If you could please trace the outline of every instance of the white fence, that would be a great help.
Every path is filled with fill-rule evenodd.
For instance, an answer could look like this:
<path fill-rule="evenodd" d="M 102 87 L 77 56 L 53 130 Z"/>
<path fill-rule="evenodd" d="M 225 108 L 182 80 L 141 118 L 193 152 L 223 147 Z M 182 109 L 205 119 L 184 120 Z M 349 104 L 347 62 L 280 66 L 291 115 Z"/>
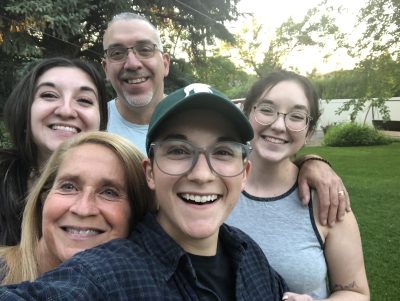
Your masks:
<path fill-rule="evenodd" d="M 336 99 L 328 101 L 328 104 L 325 100 L 321 100 L 320 107 L 322 115 L 321 116 L 318 124 L 318 128 L 324 127 L 330 124 L 342 122 L 350 122 L 350 112 L 346 111 L 339 114 L 335 112 L 349 99 Z M 356 117 L 356 121 L 360 123 L 366 122 L 366 124 L 372 125 L 372 117 L 373 115 L 375 120 L 382 120 L 382 117 L 379 113 L 377 109 L 367 111 L 367 107 L 364 111 L 359 113 Z M 394 97 L 387 101 L 386 104 L 389 110 L 391 120 L 400 121 L 400 97 Z"/>

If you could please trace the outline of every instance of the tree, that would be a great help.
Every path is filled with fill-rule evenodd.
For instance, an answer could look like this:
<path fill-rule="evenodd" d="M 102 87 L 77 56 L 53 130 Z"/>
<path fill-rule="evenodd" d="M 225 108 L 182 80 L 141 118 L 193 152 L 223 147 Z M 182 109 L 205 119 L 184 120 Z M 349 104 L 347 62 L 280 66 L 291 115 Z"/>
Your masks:
<path fill-rule="evenodd" d="M 206 64 L 196 68 L 196 73 L 203 83 L 205 82 L 217 88 L 231 98 L 244 98 L 254 79 L 254 75 L 253 77 L 239 68 L 230 60 L 229 56 L 222 56 L 217 53 L 207 58 Z"/>
<path fill-rule="evenodd" d="M 396 0 L 369 0 L 364 8 L 362 8 L 358 17 L 358 24 L 366 23 L 366 28 L 361 39 L 357 42 L 358 50 L 362 52 L 367 49 L 369 56 L 378 57 L 383 53 L 388 53 L 393 56 L 398 57 L 400 50 L 399 46 L 400 40 L 400 1 Z"/>
<path fill-rule="evenodd" d="M 293 18 L 289 18 L 276 29 L 274 36 L 266 36 L 262 31 L 262 26 L 253 18 L 250 24 L 243 27 L 241 32 L 236 35 L 236 42 L 235 46 L 239 48 L 240 59 L 244 66 L 251 69 L 260 77 L 273 70 L 280 69 L 285 65 L 285 61 L 290 54 L 296 51 L 300 51 L 308 47 L 318 47 L 320 51 L 325 53 L 325 58 L 329 57 L 335 49 L 328 51 L 325 47 L 327 40 L 336 41 L 337 48 L 344 46 L 344 36 L 335 23 L 335 17 L 333 12 L 340 12 L 341 8 L 327 5 L 327 0 L 323 0 L 315 7 L 308 10 L 305 16 L 301 20 L 296 22 Z M 259 56 L 260 51 L 264 54 L 260 60 Z"/>
<path fill-rule="evenodd" d="M 324 99 L 341 98 L 351 98 L 337 112 L 350 111 L 351 116 L 355 117 L 360 111 L 373 109 L 378 110 L 384 120 L 389 119 L 389 112 L 385 104 L 386 100 L 397 94 L 400 89 L 399 54 L 400 22 L 400 2 L 396 0 L 389 1 L 379 0 L 369 0 L 367 4 L 360 12 L 358 19 L 359 24 L 366 22 L 366 30 L 355 46 L 346 41 L 346 37 L 335 24 L 335 14 L 341 11 L 341 7 L 330 6 L 327 1 L 322 1 L 319 7 L 309 10 L 301 22 L 295 23 L 290 19 L 279 27 L 277 33 L 277 38 L 273 47 L 275 52 L 282 53 L 289 53 L 297 47 L 317 46 L 322 49 L 328 38 L 336 41 L 336 49 L 345 47 L 354 58 L 358 58 L 359 62 L 354 70 L 348 71 L 339 71 L 323 76 L 311 75 Z M 326 53 L 327 58 L 330 53 Z"/>
<path fill-rule="evenodd" d="M 169 0 L 90 0 L 86 1 L 76 0 L 1 0 L 2 4 L 0 8 L 0 54 L 2 59 L 0 63 L 0 69 L 4 78 L 11 79 L 10 83 L 14 83 L 18 80 L 17 73 L 26 62 L 34 61 L 40 58 L 54 56 L 83 57 L 98 64 L 102 56 L 102 37 L 108 21 L 116 14 L 123 11 L 130 11 L 145 15 L 163 32 L 166 40 L 166 50 L 187 51 L 190 60 L 195 66 L 204 59 L 206 46 L 215 42 L 215 38 L 224 40 L 233 41 L 233 37 L 225 27 L 224 22 L 233 20 L 239 16 L 235 6 L 239 0 Z M 5 99 L 13 85 L 3 85 L 0 94 L 0 104 L 4 103 Z M 171 74 L 172 79 L 181 77 Z M 172 67 L 172 72 L 180 69 Z"/>
<path fill-rule="evenodd" d="M 366 5 L 361 10 L 358 17 L 358 25 L 365 23 L 366 27 L 361 38 L 357 41 L 355 49 L 349 48 L 349 52 L 355 56 L 361 58 L 355 70 L 355 74 L 359 77 L 358 88 L 362 95 L 356 99 L 352 99 L 339 109 L 339 113 L 345 110 L 351 110 L 351 115 L 355 116 L 359 111 L 363 110 L 368 106 L 367 110 L 374 109 L 378 109 L 384 121 L 390 119 L 388 108 L 385 103 L 388 99 L 398 94 L 400 90 L 400 51 L 399 47 L 400 35 L 400 2 L 397 0 L 369 0 Z"/>

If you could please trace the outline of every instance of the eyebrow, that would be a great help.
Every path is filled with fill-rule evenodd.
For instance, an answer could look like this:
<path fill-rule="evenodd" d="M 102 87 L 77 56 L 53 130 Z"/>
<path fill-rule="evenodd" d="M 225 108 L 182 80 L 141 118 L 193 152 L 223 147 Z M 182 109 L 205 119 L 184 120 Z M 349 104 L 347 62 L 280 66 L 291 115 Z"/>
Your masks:
<path fill-rule="evenodd" d="M 143 39 L 141 40 L 135 41 L 133 45 L 149 43 L 150 44 L 157 44 L 157 43 L 151 40 L 147 39 Z M 117 47 L 122 46 L 120 47 L 128 48 L 125 45 L 119 42 L 115 43 L 112 43 L 108 45 L 107 50 L 108 48 Z"/>
<path fill-rule="evenodd" d="M 259 101 L 258 104 L 270 104 L 276 107 L 276 103 L 272 100 L 268 99 L 263 99 Z M 308 108 L 306 106 L 302 105 L 295 105 L 293 108 L 295 109 L 308 111 Z"/>
<path fill-rule="evenodd" d="M 188 141 L 190 142 L 187 136 L 180 134 L 170 134 L 164 137 L 163 137 L 162 141 L 168 140 L 171 139 L 176 139 Z M 241 141 L 240 138 L 232 136 L 222 136 L 217 138 L 217 142 L 233 141 L 238 142 L 236 141 Z"/>
<path fill-rule="evenodd" d="M 43 82 L 38 85 L 35 90 L 35 94 L 41 87 L 50 87 L 55 88 L 58 86 L 55 83 L 51 82 Z M 98 98 L 98 96 L 95 89 L 92 88 L 88 86 L 80 86 L 79 89 L 79 91 L 88 91 L 94 93 L 97 98 Z"/>
<path fill-rule="evenodd" d="M 56 181 L 55 179 L 54 183 L 59 183 L 65 181 L 72 181 L 77 183 L 80 184 L 83 182 L 81 177 L 79 174 L 77 175 L 71 173 L 67 173 L 59 177 L 56 177 Z M 112 186 L 121 189 L 126 189 L 124 184 L 121 187 L 121 185 L 112 179 L 102 177 L 100 181 L 100 186 Z"/>

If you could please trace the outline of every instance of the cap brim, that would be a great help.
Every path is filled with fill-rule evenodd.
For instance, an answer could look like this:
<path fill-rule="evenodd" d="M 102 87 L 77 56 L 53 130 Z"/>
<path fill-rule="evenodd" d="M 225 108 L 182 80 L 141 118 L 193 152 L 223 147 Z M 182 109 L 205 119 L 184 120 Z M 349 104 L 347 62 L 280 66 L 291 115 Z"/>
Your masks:
<path fill-rule="evenodd" d="M 253 131 L 251 126 L 247 119 L 239 108 L 231 101 L 216 94 L 204 93 L 200 92 L 193 95 L 187 96 L 184 100 L 179 102 L 167 109 L 159 119 L 154 122 L 149 130 L 146 144 L 146 148 L 148 151 L 149 145 L 153 139 L 161 123 L 179 113 L 191 109 L 197 109 L 217 111 L 223 116 L 230 120 L 233 125 L 237 125 L 237 129 L 242 143 L 252 140 L 253 136 Z M 162 106 L 164 100 L 158 105 Z"/>

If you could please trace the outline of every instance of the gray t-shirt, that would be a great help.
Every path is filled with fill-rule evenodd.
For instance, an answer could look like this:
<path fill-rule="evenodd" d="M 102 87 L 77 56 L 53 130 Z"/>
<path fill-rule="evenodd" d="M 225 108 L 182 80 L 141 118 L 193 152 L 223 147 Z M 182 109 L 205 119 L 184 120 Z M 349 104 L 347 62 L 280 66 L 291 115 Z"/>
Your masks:
<path fill-rule="evenodd" d="M 298 195 L 297 183 L 287 192 L 280 196 L 272 198 L 263 198 L 255 197 L 243 192 L 237 204 L 226 223 L 242 230 L 249 235 L 260 245 L 272 267 L 285 279 L 289 287 L 290 291 L 303 294 L 309 294 L 315 299 L 322 299 L 329 296 L 329 291 L 327 285 L 327 267 L 323 250 L 323 244 L 315 223 L 311 204 L 309 207 L 302 205 Z"/>
<path fill-rule="evenodd" d="M 114 133 L 126 138 L 130 141 L 146 156 L 146 149 L 145 147 L 146 137 L 148 130 L 148 124 L 142 125 L 131 123 L 127 121 L 122 117 L 118 111 L 115 103 L 115 99 L 108 101 L 109 120 L 108 118 L 107 131 L 113 133 Z"/>

